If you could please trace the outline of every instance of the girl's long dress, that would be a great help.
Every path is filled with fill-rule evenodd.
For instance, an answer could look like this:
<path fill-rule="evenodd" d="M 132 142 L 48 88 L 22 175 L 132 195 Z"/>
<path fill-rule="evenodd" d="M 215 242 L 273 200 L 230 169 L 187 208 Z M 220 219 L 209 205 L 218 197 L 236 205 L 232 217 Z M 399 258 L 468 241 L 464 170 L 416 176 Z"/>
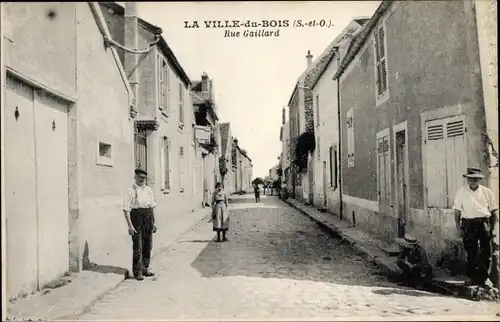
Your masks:
<path fill-rule="evenodd" d="M 228 209 L 225 204 L 226 196 L 223 190 L 220 192 L 214 192 L 214 203 L 215 201 L 213 212 L 214 210 L 215 214 L 213 221 L 213 231 L 228 231 L 229 225 L 229 213 Z"/>

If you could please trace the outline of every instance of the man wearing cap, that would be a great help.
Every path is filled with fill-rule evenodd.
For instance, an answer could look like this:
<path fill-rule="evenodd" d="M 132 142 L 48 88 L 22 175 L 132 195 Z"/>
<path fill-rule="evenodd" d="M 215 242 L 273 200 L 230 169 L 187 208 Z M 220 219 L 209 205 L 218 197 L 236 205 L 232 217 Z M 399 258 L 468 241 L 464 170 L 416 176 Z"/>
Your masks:
<path fill-rule="evenodd" d="M 492 240 L 495 236 L 496 232 L 498 205 L 492 190 L 484 186 L 479 183 L 484 176 L 479 168 L 468 168 L 467 173 L 463 175 L 467 180 L 467 185 L 460 188 L 456 195 L 453 208 L 455 212 L 455 217 L 457 228 L 461 233 L 463 240 L 465 250 L 467 254 L 467 275 L 471 280 L 472 285 L 484 286 L 488 279 L 488 274 L 492 253 Z"/>
<path fill-rule="evenodd" d="M 404 284 L 419 288 L 423 286 L 422 283 L 431 279 L 433 275 L 432 268 L 429 262 L 427 254 L 424 248 L 418 243 L 417 239 L 407 234 L 402 238 L 397 238 L 395 242 L 401 246 L 402 250 L 398 256 L 396 263 L 403 273 Z"/>
<path fill-rule="evenodd" d="M 133 244 L 133 275 L 138 280 L 142 280 L 146 277 L 154 276 L 154 274 L 148 270 L 150 262 L 153 234 L 156 230 L 154 214 L 155 202 L 152 190 L 145 183 L 147 176 L 147 171 L 140 169 L 135 169 L 135 182 L 132 187 L 128 189 L 125 197 L 123 210 L 128 227 L 128 233 L 132 236 Z"/>

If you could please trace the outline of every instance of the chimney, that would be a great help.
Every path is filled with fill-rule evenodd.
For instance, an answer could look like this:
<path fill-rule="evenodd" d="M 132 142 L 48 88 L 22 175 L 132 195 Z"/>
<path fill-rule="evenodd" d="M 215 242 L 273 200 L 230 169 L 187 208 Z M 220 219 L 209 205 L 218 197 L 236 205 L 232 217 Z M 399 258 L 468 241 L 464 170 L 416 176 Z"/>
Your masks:
<path fill-rule="evenodd" d="M 125 2 L 124 27 L 124 46 L 131 49 L 138 49 L 138 17 L 137 2 Z M 138 72 L 137 69 L 139 56 L 125 51 L 124 56 L 124 68 L 129 80 L 130 85 L 134 94 L 136 106 L 138 106 L 139 82 Z"/>
<path fill-rule="evenodd" d="M 209 80 L 208 76 L 206 72 L 205 71 L 202 75 L 201 80 L 202 78 L 202 91 L 205 92 L 209 91 Z"/>
<path fill-rule="evenodd" d="M 309 49 L 306 57 L 307 59 L 307 68 L 309 68 L 312 63 L 312 59 L 313 57 L 310 51 Z"/>
<path fill-rule="evenodd" d="M 286 122 L 286 112 L 285 107 L 283 107 L 282 112 L 282 124 L 284 125 Z"/>

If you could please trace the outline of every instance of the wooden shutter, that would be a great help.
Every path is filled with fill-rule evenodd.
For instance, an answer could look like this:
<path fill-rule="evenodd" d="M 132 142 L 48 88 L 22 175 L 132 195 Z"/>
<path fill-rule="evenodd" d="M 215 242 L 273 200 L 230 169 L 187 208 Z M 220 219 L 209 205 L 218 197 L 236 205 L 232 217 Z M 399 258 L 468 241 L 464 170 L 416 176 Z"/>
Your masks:
<path fill-rule="evenodd" d="M 377 93 L 380 97 L 387 89 L 388 84 L 387 75 L 386 49 L 385 46 L 385 29 L 382 24 L 374 33 L 375 44 L 376 58 L 376 75 Z"/>
<path fill-rule="evenodd" d="M 354 122 L 353 109 L 351 108 L 347 113 L 347 149 L 348 167 L 354 167 L 355 156 L 354 149 Z"/>
<path fill-rule="evenodd" d="M 163 61 L 160 55 L 157 56 L 158 68 L 158 106 L 160 110 L 163 109 L 163 94 L 164 80 L 163 65 Z"/>
<path fill-rule="evenodd" d="M 445 119 L 446 135 L 445 147 L 446 155 L 447 189 L 447 207 L 450 208 L 452 207 L 455 195 L 458 190 L 464 183 L 462 175 L 465 171 L 467 167 L 467 155 L 465 129 L 465 125 L 464 118 L 461 116 Z"/>
<path fill-rule="evenodd" d="M 164 137 L 164 147 L 163 151 L 164 155 L 164 173 L 165 189 L 169 190 L 170 188 L 171 190 L 170 179 L 170 160 L 169 156 L 170 146 L 169 141 L 167 137 Z"/>
<path fill-rule="evenodd" d="M 182 82 L 180 82 L 178 86 L 179 86 L 178 91 L 179 89 L 179 123 L 184 124 L 184 90 Z"/>
<path fill-rule="evenodd" d="M 390 152 L 389 137 L 388 135 L 378 139 L 377 142 L 378 172 L 377 170 L 378 177 L 378 181 L 379 201 L 383 203 L 390 203 L 391 199 L 391 175 Z"/>
<path fill-rule="evenodd" d="M 185 165 L 184 154 L 184 147 L 182 146 L 180 146 L 179 151 L 179 162 L 178 166 L 179 172 L 179 186 L 180 192 L 184 192 L 184 169 Z"/>
<path fill-rule="evenodd" d="M 334 175 L 333 168 L 334 164 L 333 157 L 333 147 L 330 147 L 329 151 L 330 167 L 330 187 L 333 187 L 334 185 L 333 177 Z"/>
<path fill-rule="evenodd" d="M 429 207 L 437 207 L 441 208 L 447 206 L 447 162 L 445 144 L 445 123 L 443 119 L 440 119 L 426 122 L 425 142 L 426 172 L 426 177 L 427 203 Z"/>

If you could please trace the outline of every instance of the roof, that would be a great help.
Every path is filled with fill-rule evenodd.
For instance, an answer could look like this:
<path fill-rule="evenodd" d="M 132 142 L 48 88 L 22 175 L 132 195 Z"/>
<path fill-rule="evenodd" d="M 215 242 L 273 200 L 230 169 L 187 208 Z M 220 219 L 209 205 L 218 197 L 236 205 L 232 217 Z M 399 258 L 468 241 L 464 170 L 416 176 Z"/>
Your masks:
<path fill-rule="evenodd" d="M 356 37 L 352 40 L 348 50 L 339 67 L 339 68 L 333 78 L 334 79 L 338 79 L 343 73 L 347 67 L 357 54 L 363 45 L 370 34 L 370 32 L 374 29 L 383 13 L 388 9 L 392 1 L 382 1 L 382 2 L 377 9 L 369 21 L 365 24 L 363 28 Z"/>
<path fill-rule="evenodd" d="M 345 29 L 341 31 L 320 56 L 300 75 L 297 83 L 291 95 L 288 104 L 289 106 L 298 88 L 299 83 L 303 78 L 304 82 L 304 86 L 310 89 L 314 88 L 321 76 L 322 76 L 335 55 L 337 48 L 337 43 L 341 41 L 347 33 L 349 24 Z M 362 26 L 370 19 L 364 17 L 362 18 L 353 19 L 358 25 Z"/>
<path fill-rule="evenodd" d="M 311 81 L 312 83 L 309 88 L 313 89 L 319 81 L 336 55 L 339 46 L 341 42 L 347 38 L 351 37 L 357 37 L 358 30 L 351 30 L 349 26 L 353 23 L 351 21 L 337 36 L 327 49 L 328 53 L 325 55 L 328 57 L 328 61 L 324 64 L 321 65 L 320 70 L 316 77 Z M 371 19 L 368 18 L 359 18 L 352 20 L 357 23 L 361 28 Z"/>
<path fill-rule="evenodd" d="M 229 137 L 229 133 L 230 123 L 221 123 L 219 126 L 220 130 L 221 140 L 222 150 L 222 152 L 224 155 L 227 148 L 227 145 Z"/>
<path fill-rule="evenodd" d="M 158 45 L 165 55 L 167 59 L 172 65 L 172 67 L 177 74 L 182 80 L 186 86 L 191 85 L 191 81 L 182 67 L 171 49 L 162 35 L 160 38 Z M 163 29 L 150 23 L 138 17 L 138 24 L 146 30 L 154 34 L 161 34 Z M 124 16 L 125 12 L 125 8 L 122 6 L 115 2 L 100 2 L 109 8 L 113 9 L 118 15 Z"/>

